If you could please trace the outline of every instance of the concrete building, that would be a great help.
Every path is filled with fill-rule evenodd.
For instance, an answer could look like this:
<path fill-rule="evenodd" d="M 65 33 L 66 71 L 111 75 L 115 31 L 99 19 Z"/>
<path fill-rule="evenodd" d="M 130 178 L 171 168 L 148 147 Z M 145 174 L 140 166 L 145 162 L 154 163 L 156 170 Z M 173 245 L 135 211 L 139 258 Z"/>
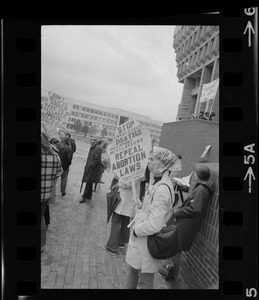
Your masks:
<path fill-rule="evenodd" d="M 215 100 L 210 100 L 201 104 L 199 100 L 201 95 L 203 85 L 215 80 L 219 77 L 219 26 L 176 26 L 174 33 L 174 38 L 173 47 L 176 53 L 176 59 L 178 71 L 177 73 L 178 81 L 183 84 L 183 91 L 181 101 L 178 108 L 177 120 L 185 120 L 190 119 L 192 115 L 197 116 L 200 111 L 207 112 L 213 111 L 215 114 L 213 121 L 219 122 L 219 93 L 216 94 Z"/>
<path fill-rule="evenodd" d="M 162 122 L 154 120 L 147 116 L 117 108 L 112 108 L 72 98 L 61 96 L 42 87 L 42 94 L 41 98 L 42 104 L 42 118 L 47 119 L 57 127 L 60 128 L 67 129 L 72 128 L 72 126 L 77 120 L 83 125 L 95 126 L 96 130 L 96 134 L 101 135 L 102 128 L 106 128 L 107 132 L 107 138 L 112 138 L 118 125 L 131 118 L 138 120 L 141 124 L 149 129 L 151 140 L 155 139 L 159 142 L 160 140 L 161 128 L 163 124 Z"/>

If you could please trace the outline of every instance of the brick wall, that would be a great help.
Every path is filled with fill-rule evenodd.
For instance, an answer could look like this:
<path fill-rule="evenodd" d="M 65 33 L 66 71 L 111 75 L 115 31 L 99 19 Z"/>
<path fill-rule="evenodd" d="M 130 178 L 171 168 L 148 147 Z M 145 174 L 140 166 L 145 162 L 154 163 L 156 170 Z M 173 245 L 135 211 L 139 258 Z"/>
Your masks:
<path fill-rule="evenodd" d="M 182 258 L 180 274 L 183 279 L 187 284 L 189 288 L 218 289 L 219 281 L 218 272 L 219 268 L 218 264 L 219 260 L 219 183 L 218 185 L 219 179 L 218 163 L 205 163 L 210 169 L 211 173 L 211 177 L 215 184 L 215 192 L 210 200 L 210 201 L 206 215 L 201 227 L 193 243 L 191 250 L 187 252 L 182 252 Z"/>
<path fill-rule="evenodd" d="M 218 123 L 200 120 L 190 120 L 178 122 L 168 123 L 163 124 L 160 142 L 160 146 L 170 149 L 175 153 L 180 153 L 183 158 L 182 162 L 183 168 L 182 173 L 177 177 L 188 176 L 193 170 L 193 166 L 200 157 L 207 145 L 211 145 L 208 155 L 209 163 L 205 163 L 210 169 L 211 173 L 211 177 L 215 184 L 215 192 L 211 198 L 205 218 L 192 246 L 191 250 L 187 252 L 182 252 L 182 259 L 181 263 L 180 276 L 187 285 L 189 289 L 218 289 L 219 283 L 218 273 L 219 251 L 219 160 L 219 128 Z M 194 184 L 192 180 L 190 190 Z"/>
<path fill-rule="evenodd" d="M 175 153 L 180 153 L 184 159 L 182 161 L 183 169 L 181 173 L 178 177 L 186 176 L 190 174 L 193 168 L 193 166 L 201 156 L 207 145 L 211 145 L 208 155 L 209 162 L 219 162 L 219 124 L 215 122 L 202 120 L 188 120 L 184 121 L 174 122 L 168 123 L 164 123 L 162 127 L 161 135 L 160 140 L 160 146 L 169 149 Z"/>

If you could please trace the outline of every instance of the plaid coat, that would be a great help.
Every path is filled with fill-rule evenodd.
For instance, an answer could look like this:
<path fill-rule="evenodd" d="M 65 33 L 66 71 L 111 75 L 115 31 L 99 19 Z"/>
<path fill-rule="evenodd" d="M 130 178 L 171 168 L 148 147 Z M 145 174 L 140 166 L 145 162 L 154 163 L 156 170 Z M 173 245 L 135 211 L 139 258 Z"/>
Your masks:
<path fill-rule="evenodd" d="M 61 162 L 57 153 L 53 151 L 53 153 L 52 154 L 44 152 L 43 148 L 41 154 L 41 202 L 45 201 L 49 199 L 51 194 L 55 179 L 59 177 L 60 177 L 63 172 L 62 165 L 61 167 Z"/>

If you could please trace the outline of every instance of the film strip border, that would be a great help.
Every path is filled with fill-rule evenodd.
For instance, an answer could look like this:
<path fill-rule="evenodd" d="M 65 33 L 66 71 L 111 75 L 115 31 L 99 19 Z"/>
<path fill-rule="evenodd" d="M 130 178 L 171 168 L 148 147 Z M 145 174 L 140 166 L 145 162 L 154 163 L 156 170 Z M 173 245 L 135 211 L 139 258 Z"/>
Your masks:
<path fill-rule="evenodd" d="M 258 237 L 257 224 L 258 220 L 257 189 L 256 181 L 257 177 L 257 137 L 256 133 L 257 117 L 256 87 L 258 62 L 256 54 L 257 40 L 256 22 L 257 10 L 253 8 L 246 8 L 236 13 L 232 11 L 224 12 L 219 16 L 220 34 L 220 174 L 220 257 L 219 268 L 220 288 L 216 291 L 204 291 L 198 296 L 213 299 L 226 298 L 236 296 L 239 300 L 241 296 L 256 298 L 257 294 L 257 265 Z M 4 60 L 4 100 L 2 107 L 4 125 L 3 140 L 3 217 L 4 221 L 3 260 L 4 289 L 2 293 L 5 299 L 11 299 L 15 296 L 19 297 L 28 296 L 40 297 L 40 208 L 38 204 L 40 197 L 40 86 L 40 72 L 41 66 L 40 53 L 41 21 L 6 21 L 3 27 L 8 27 L 8 34 L 4 34 L 3 56 Z M 185 291 L 185 296 L 192 296 L 194 291 Z M 177 293 L 179 300 L 183 294 Z"/>
<path fill-rule="evenodd" d="M 258 63 L 255 53 L 257 46 L 256 18 L 257 10 L 253 8 L 246 8 L 239 11 L 235 16 L 226 14 L 222 16 L 220 33 L 221 43 L 221 51 L 220 64 L 221 72 L 220 101 L 221 121 L 220 132 L 220 185 L 220 215 L 221 231 L 219 244 L 220 248 L 220 279 L 222 290 L 224 295 L 253 298 L 257 296 L 257 254 L 257 225 L 258 216 L 256 174 L 257 170 L 256 163 L 257 156 L 256 117 L 256 75 Z"/>

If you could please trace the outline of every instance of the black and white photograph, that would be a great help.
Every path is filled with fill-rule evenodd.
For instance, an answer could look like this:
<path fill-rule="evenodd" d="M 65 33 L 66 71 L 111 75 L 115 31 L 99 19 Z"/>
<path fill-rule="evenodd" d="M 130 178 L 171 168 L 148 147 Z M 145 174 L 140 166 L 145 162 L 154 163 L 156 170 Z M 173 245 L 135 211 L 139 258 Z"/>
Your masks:
<path fill-rule="evenodd" d="M 87 25 L 41 25 L 41 217 L 40 289 L 144 289 L 219 290 L 219 128 L 220 114 L 219 99 L 220 27 L 211 25 Z"/>

